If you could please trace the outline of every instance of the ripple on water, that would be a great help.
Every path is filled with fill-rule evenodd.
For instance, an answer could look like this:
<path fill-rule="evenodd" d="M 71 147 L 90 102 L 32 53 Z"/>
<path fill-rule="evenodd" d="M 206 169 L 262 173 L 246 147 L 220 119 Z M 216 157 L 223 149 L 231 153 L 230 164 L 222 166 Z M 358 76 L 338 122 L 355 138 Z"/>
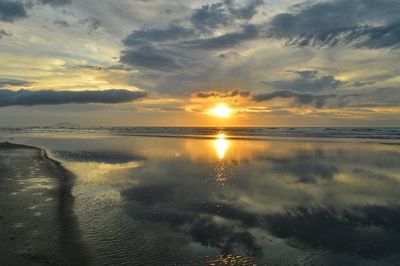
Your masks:
<path fill-rule="evenodd" d="M 218 258 L 214 259 L 206 259 L 206 261 L 207 265 L 212 266 L 220 266 L 224 265 L 237 266 L 252 266 L 257 264 L 251 256 L 246 256 L 230 254 L 225 254 L 227 255 L 220 255 Z"/>
<path fill-rule="evenodd" d="M 24 225 L 22 222 L 18 222 L 14 224 L 13 227 L 17 228 L 21 228 L 25 226 Z"/>

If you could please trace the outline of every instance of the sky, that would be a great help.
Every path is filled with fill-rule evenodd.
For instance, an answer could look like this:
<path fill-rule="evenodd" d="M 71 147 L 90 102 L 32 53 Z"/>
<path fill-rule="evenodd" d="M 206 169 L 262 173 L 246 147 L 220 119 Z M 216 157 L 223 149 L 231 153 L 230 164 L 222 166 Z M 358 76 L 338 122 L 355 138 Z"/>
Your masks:
<path fill-rule="evenodd" d="M 168 0 L 0 0 L 0 127 L 35 126 L 47 126 L 62 122 L 74 123 L 83 126 L 245 126 L 286 127 L 385 126 L 400 126 L 400 0 L 330 0 L 326 1 L 282 0 L 220 0 L 214 1 Z M 225 116 L 214 112 L 222 106 L 229 111 Z"/>

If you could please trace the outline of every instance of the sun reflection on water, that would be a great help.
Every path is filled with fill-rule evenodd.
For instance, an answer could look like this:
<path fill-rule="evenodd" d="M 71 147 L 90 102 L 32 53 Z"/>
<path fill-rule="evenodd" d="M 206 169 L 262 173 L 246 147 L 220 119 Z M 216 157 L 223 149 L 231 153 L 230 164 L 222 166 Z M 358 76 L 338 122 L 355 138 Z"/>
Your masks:
<path fill-rule="evenodd" d="M 224 133 L 220 133 L 215 141 L 215 147 L 217 156 L 219 160 L 216 164 L 215 167 L 215 178 L 218 184 L 220 185 L 224 185 L 227 178 L 226 163 L 224 159 L 226 155 L 227 151 L 229 147 L 229 140 L 226 139 L 226 135 Z"/>
<path fill-rule="evenodd" d="M 229 142 L 230 141 L 226 140 L 226 137 L 224 133 L 220 133 L 215 141 L 215 146 L 217 155 L 220 160 L 224 159 L 226 153 L 228 148 L 229 148 Z"/>

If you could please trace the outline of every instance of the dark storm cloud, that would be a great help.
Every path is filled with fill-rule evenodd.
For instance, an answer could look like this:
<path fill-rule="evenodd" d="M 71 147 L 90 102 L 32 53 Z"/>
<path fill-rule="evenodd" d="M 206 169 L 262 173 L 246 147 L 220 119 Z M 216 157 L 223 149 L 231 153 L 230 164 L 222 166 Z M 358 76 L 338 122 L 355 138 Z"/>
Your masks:
<path fill-rule="evenodd" d="M 21 86 L 23 87 L 32 85 L 32 82 L 23 80 L 13 79 L 1 79 L 0 77 L 0 89 L 1 87 L 14 86 Z"/>
<path fill-rule="evenodd" d="M 400 2 L 396 0 L 356 0 L 352 1 L 342 0 L 332 1 L 306 3 L 295 7 L 296 11 L 291 13 L 283 13 L 276 16 L 272 19 L 270 26 L 271 35 L 280 38 L 286 39 L 288 45 L 309 46 L 334 46 L 342 43 L 346 44 L 351 43 L 356 47 L 371 48 L 389 48 L 398 47 L 400 43 L 400 19 L 398 15 L 400 11 Z"/>
<path fill-rule="evenodd" d="M 273 100 L 277 98 L 286 98 L 293 99 L 294 105 L 299 106 L 312 106 L 317 108 L 321 108 L 325 106 L 328 99 L 338 97 L 335 95 L 316 95 L 309 93 L 300 93 L 292 91 L 286 90 L 281 91 L 277 91 L 269 93 L 253 95 L 253 100 L 257 102 L 269 101 Z"/>
<path fill-rule="evenodd" d="M 139 45 L 148 42 L 156 42 L 175 41 L 179 39 L 184 38 L 191 37 L 195 35 L 195 30 L 186 28 L 176 25 L 172 25 L 167 28 L 163 29 L 149 29 L 135 30 L 123 40 L 123 43 L 128 46 Z"/>
<path fill-rule="evenodd" d="M 255 39 L 259 36 L 259 28 L 255 25 L 245 25 L 241 31 L 228 33 L 220 36 L 201 39 L 197 39 L 181 43 L 185 48 L 195 48 L 209 50 L 214 50 L 225 49 L 237 46 L 243 42 Z"/>
<path fill-rule="evenodd" d="M 87 103 L 105 103 L 109 104 L 116 103 L 122 103 L 137 100 L 146 96 L 146 92 L 140 91 L 134 91 L 119 89 L 115 89 L 100 91 L 65 91 L 43 90 L 34 91 L 32 90 L 23 90 L 15 91 L 2 89 L 4 90 L 0 90 L 0 107 L 19 105 L 27 106 L 42 105 L 52 105 L 63 104 L 78 103 L 82 104 Z"/>
<path fill-rule="evenodd" d="M 134 66 L 158 70 L 166 71 L 170 71 L 182 68 L 177 61 L 177 59 L 174 54 L 169 52 L 165 50 L 158 49 L 154 47 L 149 45 L 150 46 L 143 46 L 136 49 L 129 49 L 122 52 L 120 59 L 121 62 Z"/>
<path fill-rule="evenodd" d="M 61 6 L 71 4 L 72 0 L 37 0 L 42 4 L 47 4 L 55 7 L 57 6 Z"/>
<path fill-rule="evenodd" d="M 9 22 L 13 22 L 18 19 L 27 17 L 27 14 L 24 6 L 23 3 L 15 1 L 0 0 L 0 21 Z"/>
<path fill-rule="evenodd" d="M 316 71 L 292 71 L 300 76 L 298 78 L 290 80 L 285 80 L 268 82 L 264 82 L 265 84 L 270 85 L 278 89 L 300 91 L 298 92 L 307 91 L 313 92 L 324 90 L 334 89 L 343 84 L 343 82 L 336 80 L 334 76 L 331 75 L 319 76 L 319 73 Z"/>
<path fill-rule="evenodd" d="M 237 96 L 246 97 L 250 96 L 251 93 L 248 91 L 246 91 L 238 89 L 234 89 L 226 93 L 223 93 L 215 91 L 201 91 L 196 93 L 195 96 L 199 98 L 206 98 L 215 97 L 224 98 L 233 97 Z"/>

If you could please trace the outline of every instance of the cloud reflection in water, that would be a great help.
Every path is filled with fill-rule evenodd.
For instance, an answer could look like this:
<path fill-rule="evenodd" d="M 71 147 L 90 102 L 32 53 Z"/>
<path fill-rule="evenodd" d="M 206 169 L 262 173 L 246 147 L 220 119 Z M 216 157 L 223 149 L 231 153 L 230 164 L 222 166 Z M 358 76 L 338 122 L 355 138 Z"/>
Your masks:
<path fill-rule="evenodd" d="M 398 202 L 400 188 L 399 175 L 400 171 L 398 146 L 348 141 L 329 141 L 283 140 L 275 139 L 268 141 L 217 139 L 202 140 L 194 139 L 171 139 L 135 137 L 119 137 L 108 141 L 103 139 L 98 143 L 90 143 L 80 148 L 87 151 L 91 147 L 101 147 L 101 152 L 131 154 L 133 158 L 147 158 L 133 167 L 118 171 L 118 164 L 109 164 L 110 171 L 102 174 L 102 180 L 108 180 L 107 185 L 121 196 L 119 201 L 108 203 L 107 208 L 102 205 L 96 205 L 95 196 L 105 184 L 85 180 L 85 170 L 78 173 L 76 196 L 77 206 L 91 206 L 90 210 L 78 211 L 84 235 L 86 228 L 101 227 L 88 236 L 99 250 L 95 253 L 106 261 L 128 262 L 133 256 L 150 264 L 197 262 L 231 254 L 250 257 L 259 264 L 302 264 L 313 263 L 327 265 L 349 264 L 354 265 L 391 265 L 400 260 L 400 214 Z M 97 220 L 92 217 L 108 217 L 106 222 Z M 107 242 L 106 236 L 118 236 Z M 79 158 L 74 163 L 86 163 Z M 144 254 L 155 254 L 150 259 Z M 116 239 L 125 239 L 119 245 Z M 93 156 L 97 158 L 109 158 L 106 156 Z"/>

